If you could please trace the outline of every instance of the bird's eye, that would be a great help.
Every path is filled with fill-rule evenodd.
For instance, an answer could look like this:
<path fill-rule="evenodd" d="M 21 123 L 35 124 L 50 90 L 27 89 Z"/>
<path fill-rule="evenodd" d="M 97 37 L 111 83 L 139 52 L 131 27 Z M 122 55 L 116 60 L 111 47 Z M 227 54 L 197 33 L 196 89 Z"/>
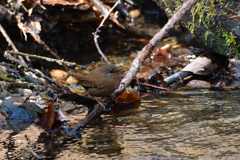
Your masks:
<path fill-rule="evenodd" d="M 114 73 L 111 69 L 110 73 Z"/>

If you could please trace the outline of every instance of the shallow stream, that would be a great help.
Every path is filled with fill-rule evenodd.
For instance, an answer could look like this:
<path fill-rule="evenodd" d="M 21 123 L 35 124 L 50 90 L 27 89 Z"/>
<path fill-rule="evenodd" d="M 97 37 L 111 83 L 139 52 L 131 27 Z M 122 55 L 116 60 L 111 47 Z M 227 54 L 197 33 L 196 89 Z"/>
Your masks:
<path fill-rule="evenodd" d="M 0 140 L 3 147 L 0 152 L 3 157 L 11 159 L 18 158 L 26 159 L 26 157 L 36 159 L 45 157 L 61 159 L 158 159 L 238 159 L 240 155 L 240 137 L 239 133 L 240 127 L 240 115 L 239 98 L 240 90 L 234 90 L 226 89 L 222 90 L 206 89 L 182 89 L 169 92 L 153 99 L 143 99 L 139 108 L 126 110 L 126 113 L 131 112 L 131 114 L 124 116 L 115 116 L 107 115 L 103 116 L 102 120 L 95 122 L 84 129 L 81 135 L 77 138 L 71 138 L 62 132 L 58 135 L 51 138 L 47 137 L 41 140 L 38 138 L 40 131 L 33 125 L 16 135 L 9 131 L 2 131 Z M 33 156 L 35 154 L 39 157 Z"/>

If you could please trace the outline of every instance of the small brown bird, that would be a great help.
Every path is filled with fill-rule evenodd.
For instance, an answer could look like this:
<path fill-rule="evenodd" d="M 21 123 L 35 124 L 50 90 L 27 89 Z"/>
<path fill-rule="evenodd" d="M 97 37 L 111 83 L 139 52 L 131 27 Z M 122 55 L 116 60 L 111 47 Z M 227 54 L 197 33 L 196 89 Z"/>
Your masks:
<path fill-rule="evenodd" d="M 111 64 L 109 65 L 103 66 L 95 69 L 91 71 L 86 75 L 82 77 L 77 77 L 79 84 L 83 86 L 91 96 L 102 97 L 106 97 L 111 95 L 118 87 L 120 83 L 121 79 L 121 74 L 120 69 L 117 68 L 117 66 Z"/>

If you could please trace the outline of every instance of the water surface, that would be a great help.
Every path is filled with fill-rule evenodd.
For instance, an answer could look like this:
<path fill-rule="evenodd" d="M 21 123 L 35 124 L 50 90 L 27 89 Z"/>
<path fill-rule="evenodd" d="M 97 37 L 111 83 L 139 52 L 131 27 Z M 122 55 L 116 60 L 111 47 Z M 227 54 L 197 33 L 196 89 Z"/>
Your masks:
<path fill-rule="evenodd" d="M 240 115 L 239 98 L 240 90 L 234 90 L 226 89 L 222 90 L 204 89 L 185 89 L 187 88 L 169 92 L 162 95 L 150 97 L 143 99 L 139 108 L 124 111 L 132 113 L 125 116 L 118 116 L 104 115 L 102 119 L 93 123 L 83 130 L 82 134 L 77 138 L 71 138 L 63 132 L 50 138 L 39 139 L 38 137 L 40 132 L 33 126 L 29 127 L 18 134 L 11 134 L 11 131 L 2 131 L 1 136 L 1 140 L 3 147 L 0 151 L 1 155 L 10 159 L 22 157 L 24 159 L 31 157 L 35 159 L 43 157 L 50 157 L 58 159 L 94 159 L 98 158 L 109 159 L 155 159 L 159 158 L 186 159 L 237 159 L 240 155 Z"/>

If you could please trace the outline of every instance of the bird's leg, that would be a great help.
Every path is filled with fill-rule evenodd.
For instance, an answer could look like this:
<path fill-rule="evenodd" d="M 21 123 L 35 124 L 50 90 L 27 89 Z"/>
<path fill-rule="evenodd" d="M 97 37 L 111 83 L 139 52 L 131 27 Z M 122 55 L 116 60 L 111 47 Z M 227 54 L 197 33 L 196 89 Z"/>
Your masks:
<path fill-rule="evenodd" d="M 111 98 L 114 105 L 117 105 L 118 103 L 118 101 L 116 99 L 117 97 L 113 95 L 110 95 Z"/>
<path fill-rule="evenodd" d="M 105 105 L 98 100 L 95 96 L 93 96 L 100 106 L 102 106 L 102 107 L 105 111 L 106 109 Z"/>

